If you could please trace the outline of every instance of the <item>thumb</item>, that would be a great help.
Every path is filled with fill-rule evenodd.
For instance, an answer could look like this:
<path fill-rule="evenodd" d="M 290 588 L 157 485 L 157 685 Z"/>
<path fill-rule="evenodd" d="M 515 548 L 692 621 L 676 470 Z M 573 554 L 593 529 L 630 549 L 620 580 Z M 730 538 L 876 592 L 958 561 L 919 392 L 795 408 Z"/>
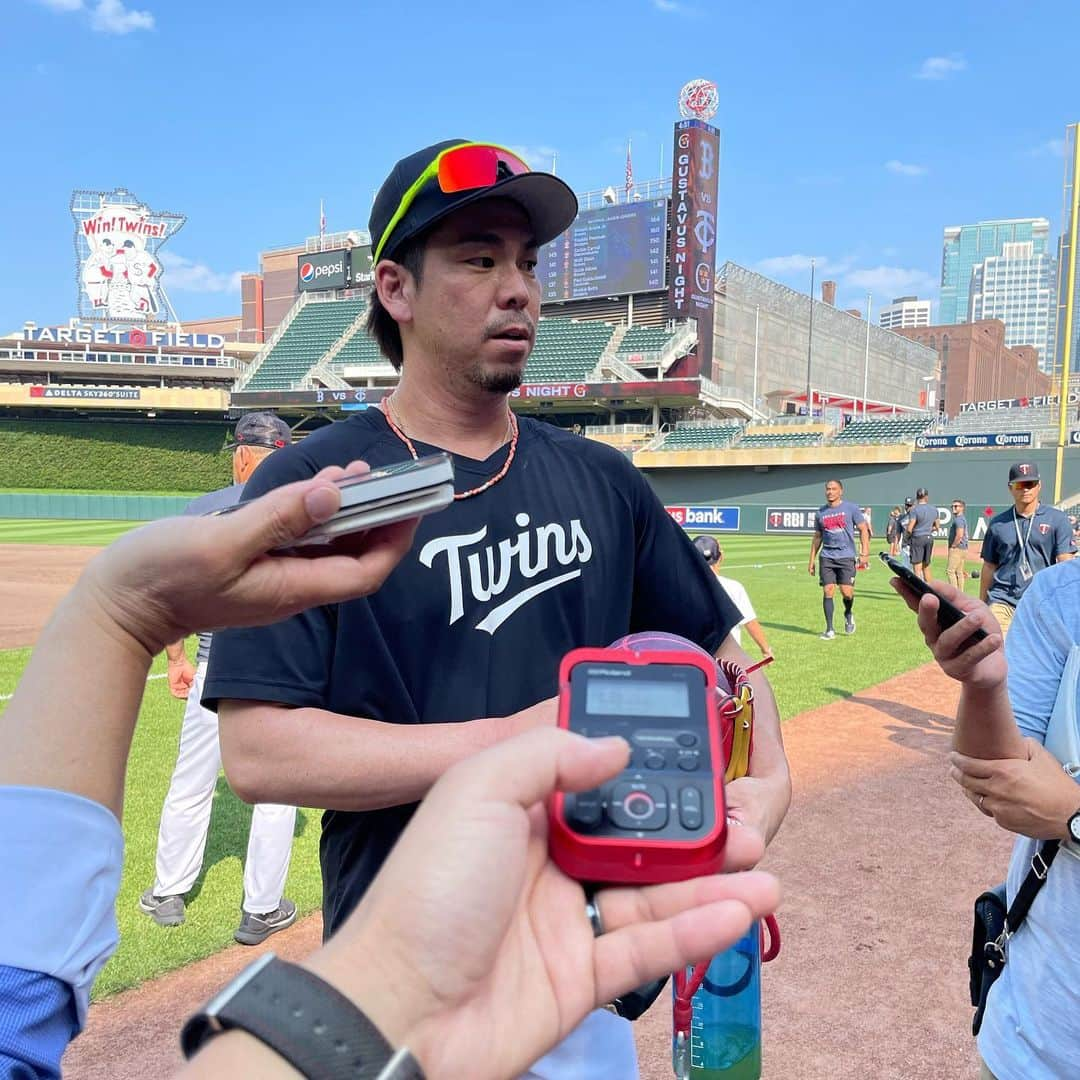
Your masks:
<path fill-rule="evenodd" d="M 321 475 L 311 479 L 283 486 L 249 502 L 236 512 L 211 519 L 211 523 L 227 531 L 220 542 L 248 563 L 275 549 L 290 546 L 315 526 L 328 520 L 339 509 L 341 500 L 340 491 L 332 480 Z"/>

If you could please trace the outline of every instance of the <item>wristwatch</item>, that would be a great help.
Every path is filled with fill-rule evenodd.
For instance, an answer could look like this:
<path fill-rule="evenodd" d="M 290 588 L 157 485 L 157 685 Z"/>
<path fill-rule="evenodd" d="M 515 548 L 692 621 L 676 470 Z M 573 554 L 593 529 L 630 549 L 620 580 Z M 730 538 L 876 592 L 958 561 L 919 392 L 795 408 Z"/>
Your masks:
<path fill-rule="evenodd" d="M 181 1033 L 182 1050 L 187 1059 L 217 1034 L 234 1029 L 243 1030 L 266 1044 L 309 1080 L 425 1080 L 422 1070 L 407 1048 L 394 1049 L 378 1029 L 348 998 L 307 969 L 278 959 L 269 951 L 244 970 L 197 1014 L 188 1020 Z"/>
<path fill-rule="evenodd" d="M 1075 844 L 1080 844 L 1080 810 L 1077 810 L 1068 820 L 1068 829 L 1069 837 Z"/>

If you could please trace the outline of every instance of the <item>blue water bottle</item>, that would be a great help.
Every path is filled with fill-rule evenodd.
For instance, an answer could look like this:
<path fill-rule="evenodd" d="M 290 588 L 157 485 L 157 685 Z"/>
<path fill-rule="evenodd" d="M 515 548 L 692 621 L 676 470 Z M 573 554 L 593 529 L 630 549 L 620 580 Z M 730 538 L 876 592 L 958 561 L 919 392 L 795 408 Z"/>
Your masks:
<path fill-rule="evenodd" d="M 712 958 L 703 980 L 691 999 L 692 1009 L 688 1052 L 681 1065 L 677 1045 L 674 1059 L 676 1075 L 683 1075 L 691 1080 L 760 1080 L 762 1067 L 761 1046 L 761 945 L 759 923 L 754 923 L 748 933 L 732 947 Z"/>

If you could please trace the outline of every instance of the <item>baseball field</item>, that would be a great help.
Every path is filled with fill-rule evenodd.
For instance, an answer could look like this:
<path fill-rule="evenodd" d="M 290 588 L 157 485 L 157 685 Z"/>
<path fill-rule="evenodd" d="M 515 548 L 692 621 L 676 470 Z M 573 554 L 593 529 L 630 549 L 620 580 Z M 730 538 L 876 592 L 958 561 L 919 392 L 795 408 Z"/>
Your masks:
<path fill-rule="evenodd" d="M 777 658 L 768 670 L 792 744 L 796 800 L 769 862 L 800 891 L 815 898 L 844 876 L 853 895 L 866 885 L 881 903 L 850 896 L 852 926 L 874 933 L 849 956 L 832 957 L 836 973 L 874 958 L 860 951 L 906 954 L 926 933 L 914 917 L 910 929 L 882 917 L 881 889 L 906 889 L 939 869 L 925 851 L 957 831 L 988 836 L 985 825 L 945 783 L 944 753 L 955 695 L 952 684 L 924 665 L 929 658 L 911 615 L 888 586 L 888 572 L 876 560 L 857 578 L 856 634 L 822 642 L 821 590 L 807 571 L 809 537 L 721 537 L 725 552 L 723 573 L 744 583 Z M 161 929 L 136 909 L 137 896 L 152 882 L 158 817 L 176 756 L 183 704 L 170 696 L 159 657 L 149 679 L 131 754 L 124 815 L 125 863 L 117 911 L 122 944 L 96 985 L 97 1002 L 227 949 L 240 916 L 241 876 L 250 812 L 220 779 L 203 873 L 188 899 L 188 921 L 180 928 Z M 0 620 L 0 710 L 9 699 L 43 620 L 96 548 L 130 527 L 121 522 L 0 522 L 0 591 L 19 600 Z M 319 908 L 318 812 L 304 809 L 299 813 L 287 894 L 304 913 Z M 1003 857 L 1007 844 L 991 831 L 968 882 L 960 872 L 935 899 L 949 924 L 950 950 L 962 952 L 966 898 L 990 881 L 989 854 Z M 902 815 L 935 818 L 937 802 L 950 797 L 934 835 L 917 838 L 905 855 L 887 821 L 888 802 L 902 802 Z M 641 1074 L 651 1079 L 670 1075 L 662 1058 L 664 1007 L 658 1004 L 639 1027 L 639 1046 L 652 1062 Z M 766 993 L 785 1016 L 766 1022 L 801 1032 L 808 1045 L 822 1034 L 802 1013 L 802 997 L 768 989 Z M 963 1034 L 962 979 L 944 995 L 952 1010 L 934 1024 L 938 1037 L 944 1029 L 959 1061 L 971 1053 Z M 815 899 L 810 907 L 782 912 L 789 951 L 815 920 L 840 917 Z M 872 781 L 878 790 L 844 793 L 844 755 L 861 770 L 872 756 L 887 778 Z M 88 1031 L 71 1052 L 68 1075 L 96 1075 L 94 1014 Z M 839 1070 L 804 1063 L 797 1071 L 766 1072 L 766 1076 L 902 1075 Z M 148 987 L 104 1005 L 106 1018 L 139 1011 L 139 995 L 155 993 Z M 883 843 L 903 868 L 900 881 L 881 881 Z M 234 946 L 211 963 L 228 966 L 241 963 L 252 953 Z M 809 788 L 826 802 L 800 804 L 799 756 Z M 281 950 L 293 934 L 310 945 L 312 932 L 302 924 L 271 942 Z M 921 769 L 913 807 L 901 766 Z M 903 1074 L 921 1077 L 963 1075 L 932 1067 Z M 94 656 L 74 658 L 85 675 L 93 673 Z M 839 864 L 826 871 L 821 844 Z M 808 979 L 814 979 L 815 958 L 805 955 Z M 791 847 L 801 823 L 805 833 L 797 852 Z M 931 965 L 916 977 L 939 980 Z M 893 977 L 868 971 L 863 982 Z M 836 846 L 818 831 L 835 829 Z M 934 791 L 928 793 L 926 772 L 934 777 Z M 176 1053 L 170 1041 L 162 1061 Z M 911 941 L 885 941 L 896 933 Z M 744 633 L 744 647 L 757 654 Z M 836 627 L 843 627 L 840 602 Z"/>

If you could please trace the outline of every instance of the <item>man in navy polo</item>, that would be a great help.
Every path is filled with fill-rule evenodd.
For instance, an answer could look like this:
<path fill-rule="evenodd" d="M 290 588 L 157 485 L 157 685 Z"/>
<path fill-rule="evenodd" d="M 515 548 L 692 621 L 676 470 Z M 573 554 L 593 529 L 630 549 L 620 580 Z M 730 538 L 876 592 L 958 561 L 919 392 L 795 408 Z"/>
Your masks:
<path fill-rule="evenodd" d="M 1037 463 L 1023 462 L 1012 465 L 1009 474 L 1009 487 L 1015 506 L 991 518 L 982 547 L 983 564 L 980 582 L 980 599 L 988 603 L 1004 632 L 1008 630 L 1017 604 L 1036 573 L 1056 563 L 1072 559 L 1077 551 L 1072 528 L 1064 512 L 1039 502 L 1041 486 Z"/>

